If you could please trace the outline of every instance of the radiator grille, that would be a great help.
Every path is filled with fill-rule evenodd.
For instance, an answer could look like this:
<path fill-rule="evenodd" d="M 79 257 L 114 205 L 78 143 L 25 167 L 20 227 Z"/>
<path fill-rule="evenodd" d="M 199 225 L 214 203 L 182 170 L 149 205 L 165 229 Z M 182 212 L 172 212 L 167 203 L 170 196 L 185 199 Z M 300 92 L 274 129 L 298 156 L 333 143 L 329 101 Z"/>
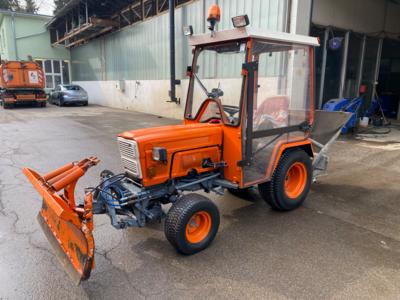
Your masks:
<path fill-rule="evenodd" d="M 130 159 L 134 159 L 138 158 L 137 147 L 137 146 L 136 142 L 127 140 L 120 138 L 118 138 L 118 141 L 120 153 L 122 157 L 125 157 Z"/>
<path fill-rule="evenodd" d="M 118 143 L 121 156 L 121 161 L 123 166 L 125 170 L 126 171 L 130 173 L 136 177 L 141 178 L 141 169 L 140 164 L 138 147 L 136 142 L 132 140 L 127 140 L 122 138 L 118 138 Z"/>

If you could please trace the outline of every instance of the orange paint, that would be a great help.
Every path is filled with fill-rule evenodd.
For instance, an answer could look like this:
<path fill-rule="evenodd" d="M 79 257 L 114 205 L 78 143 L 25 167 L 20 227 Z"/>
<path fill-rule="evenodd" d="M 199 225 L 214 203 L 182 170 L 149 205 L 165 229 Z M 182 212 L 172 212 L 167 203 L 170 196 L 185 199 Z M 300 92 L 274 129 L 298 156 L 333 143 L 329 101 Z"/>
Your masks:
<path fill-rule="evenodd" d="M 85 173 L 89 168 L 99 163 L 99 160 L 95 157 L 91 157 L 76 163 L 70 163 L 58 169 L 43 176 L 28 168 L 24 168 L 23 172 L 43 199 L 43 204 L 38 217 L 40 223 L 49 239 L 64 253 L 67 259 L 59 257 L 66 265 L 68 263 L 67 269 L 74 270 L 72 277 L 77 280 L 83 280 L 89 277 L 91 269 L 94 267 L 94 241 L 92 233 L 93 228 L 92 193 L 87 193 L 85 197 L 83 210 L 75 206 L 74 191 L 77 182 Z M 58 193 L 61 189 L 65 189 L 63 193 Z M 49 182 L 53 179 L 53 183 Z"/>
<path fill-rule="evenodd" d="M 303 163 L 299 162 L 297 162 L 291 166 L 287 172 L 285 180 L 285 184 L 284 189 L 287 196 L 291 199 L 295 199 L 299 197 L 303 192 L 306 186 L 307 182 L 307 171 L 306 167 Z"/>
<path fill-rule="evenodd" d="M 216 4 L 212 4 L 214 5 L 211 5 L 208 11 L 208 14 L 207 21 L 214 20 L 218 22 L 220 21 L 221 16 L 221 12 L 220 7 Z"/>
<path fill-rule="evenodd" d="M 198 243 L 204 240 L 208 235 L 211 229 L 212 225 L 212 221 L 211 217 L 209 213 L 205 211 L 199 211 L 193 215 L 187 224 L 185 234 L 187 241 L 193 244 Z"/>
<path fill-rule="evenodd" d="M 2 96 L 5 103 L 13 103 L 31 101 L 35 101 L 42 102 L 48 100 L 44 91 L 45 85 L 45 78 L 44 73 L 40 66 L 36 62 L 30 61 L 2 61 L 0 68 L 0 87 L 3 91 Z"/>
<path fill-rule="evenodd" d="M 147 187 L 152 185 L 164 183 L 170 178 L 176 176 L 182 176 L 183 172 L 187 171 L 185 175 L 192 169 L 183 170 L 182 164 L 178 159 L 186 155 L 181 155 L 175 156 L 179 153 L 191 150 L 191 153 L 197 152 L 195 159 L 210 156 L 210 147 L 215 147 L 219 149 L 222 144 L 222 139 L 223 133 L 221 124 L 212 124 L 207 123 L 203 124 L 194 124 L 167 126 L 154 128 L 142 129 L 125 132 L 118 136 L 127 139 L 134 139 L 138 145 L 140 156 L 140 162 L 143 175 L 143 185 Z M 152 151 L 153 147 L 163 147 L 167 150 L 168 160 L 167 164 L 158 161 L 154 161 L 152 157 Z M 156 167 L 156 172 L 155 176 L 149 176 L 149 168 Z M 212 156 L 214 159 L 220 156 L 220 151 L 217 153 L 213 152 Z M 205 171 L 197 164 L 196 169 L 200 172 Z M 174 166 L 173 172 L 177 172 L 171 174 L 172 166 Z"/>

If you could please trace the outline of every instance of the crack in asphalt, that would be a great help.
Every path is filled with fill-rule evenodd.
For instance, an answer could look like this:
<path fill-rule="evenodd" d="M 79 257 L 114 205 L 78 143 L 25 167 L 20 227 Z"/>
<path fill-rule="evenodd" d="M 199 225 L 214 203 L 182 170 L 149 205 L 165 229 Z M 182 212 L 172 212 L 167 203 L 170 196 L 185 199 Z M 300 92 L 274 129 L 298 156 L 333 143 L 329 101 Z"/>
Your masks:
<path fill-rule="evenodd" d="M 119 240 L 114 246 L 107 250 L 102 253 L 100 252 L 95 250 L 95 253 L 101 256 L 107 261 L 108 261 L 112 268 L 116 270 L 122 274 L 124 278 L 133 289 L 141 296 L 145 298 L 146 298 L 146 294 L 145 294 L 136 286 L 131 282 L 129 278 L 129 274 L 124 270 L 115 265 L 109 255 L 111 252 L 119 247 L 124 239 L 124 233 Z M 100 274 L 108 271 L 106 269 L 105 271 L 99 272 L 97 273 Z"/>

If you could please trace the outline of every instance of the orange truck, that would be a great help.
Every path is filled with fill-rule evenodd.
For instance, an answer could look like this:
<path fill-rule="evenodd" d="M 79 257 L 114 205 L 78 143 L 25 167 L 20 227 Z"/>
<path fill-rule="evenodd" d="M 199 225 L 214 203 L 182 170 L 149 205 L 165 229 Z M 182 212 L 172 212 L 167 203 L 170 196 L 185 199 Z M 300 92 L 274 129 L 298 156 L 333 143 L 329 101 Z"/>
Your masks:
<path fill-rule="evenodd" d="M 220 221 L 219 209 L 211 200 L 195 191 L 213 192 L 222 195 L 225 190 L 242 192 L 257 185 L 261 197 L 276 211 L 290 211 L 300 206 L 306 198 L 314 177 L 326 170 L 328 159 L 326 153 L 327 147 L 333 142 L 348 119 L 347 114 L 314 111 L 314 48 L 319 45 L 317 38 L 279 32 L 255 31 L 248 28 L 247 15 L 232 18 L 234 29 L 215 32 L 215 25 L 220 17 L 218 6 L 212 6 L 209 16 L 211 33 L 194 35 L 191 26 L 184 29 L 193 50 L 192 64 L 186 68 L 189 81 L 183 123 L 179 125 L 132 130 L 121 133 L 117 139 L 124 173 L 115 174 L 107 170 L 101 172 L 99 185 L 86 189 L 83 203 L 77 203 L 73 192 L 78 180 L 90 168 L 100 161 L 94 156 L 67 165 L 41 176 L 31 168 L 24 168 L 23 172 L 44 200 L 38 216 L 38 221 L 60 260 L 76 283 L 88 279 L 94 266 L 93 214 L 107 214 L 114 228 L 143 227 L 152 222 L 159 222 L 165 218 L 164 229 L 166 238 L 177 251 L 186 255 L 194 254 L 207 248 L 216 236 Z"/>
<path fill-rule="evenodd" d="M 0 67 L 0 98 L 4 109 L 11 108 L 20 103 L 31 103 L 42 107 L 46 106 L 47 97 L 44 90 L 45 86 L 45 80 L 43 70 L 36 62 L 30 61 L 2 61 Z"/>

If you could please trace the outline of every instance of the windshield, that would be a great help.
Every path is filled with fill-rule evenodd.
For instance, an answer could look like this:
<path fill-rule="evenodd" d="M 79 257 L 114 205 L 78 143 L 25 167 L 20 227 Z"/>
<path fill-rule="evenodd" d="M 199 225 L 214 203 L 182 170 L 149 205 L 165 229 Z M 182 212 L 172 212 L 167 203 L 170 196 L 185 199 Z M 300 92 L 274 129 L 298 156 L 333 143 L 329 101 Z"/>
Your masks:
<path fill-rule="evenodd" d="M 241 76 L 242 65 L 245 61 L 246 49 L 246 41 L 238 41 L 224 44 L 207 46 L 202 48 L 197 48 L 195 53 L 193 65 L 185 114 L 186 118 L 191 119 L 196 118 L 200 107 L 206 99 L 217 99 L 221 101 L 225 116 L 229 123 L 236 126 L 239 122 L 241 93 L 242 87 L 242 74 Z M 206 107 L 201 117 L 200 122 L 206 122 L 215 119 L 221 120 L 221 114 L 218 106 L 216 102 L 211 102 Z"/>

